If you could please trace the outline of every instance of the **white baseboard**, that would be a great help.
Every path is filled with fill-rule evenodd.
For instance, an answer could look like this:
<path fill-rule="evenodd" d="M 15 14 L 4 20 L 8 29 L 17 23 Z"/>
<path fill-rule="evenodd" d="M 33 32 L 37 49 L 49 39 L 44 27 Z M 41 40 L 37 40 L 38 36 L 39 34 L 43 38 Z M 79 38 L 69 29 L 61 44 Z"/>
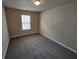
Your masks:
<path fill-rule="evenodd" d="M 66 48 L 75 53 L 76 53 L 78 52 L 74 50 L 66 45 L 63 44 L 53 39 L 46 35 L 39 33 L 42 35 L 48 38 L 61 45 Z"/>
<path fill-rule="evenodd" d="M 7 51 L 9 45 L 9 41 L 8 39 L 8 43 L 7 43 L 4 55 L 3 54 L 2 59 L 6 59 L 5 58 Z"/>
<path fill-rule="evenodd" d="M 28 34 L 23 34 L 10 37 L 10 38 L 14 38 L 23 36 L 28 35 L 35 34 L 37 33 L 30 33 Z"/>

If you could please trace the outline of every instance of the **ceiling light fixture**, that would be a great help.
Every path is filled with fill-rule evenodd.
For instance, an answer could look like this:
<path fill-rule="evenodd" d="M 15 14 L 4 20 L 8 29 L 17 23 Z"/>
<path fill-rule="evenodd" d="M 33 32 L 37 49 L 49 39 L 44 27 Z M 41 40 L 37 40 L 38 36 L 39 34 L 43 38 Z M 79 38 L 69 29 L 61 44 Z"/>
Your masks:
<path fill-rule="evenodd" d="M 35 2 L 35 5 L 38 5 L 36 6 L 40 5 L 40 0 L 35 0 L 34 4 Z"/>

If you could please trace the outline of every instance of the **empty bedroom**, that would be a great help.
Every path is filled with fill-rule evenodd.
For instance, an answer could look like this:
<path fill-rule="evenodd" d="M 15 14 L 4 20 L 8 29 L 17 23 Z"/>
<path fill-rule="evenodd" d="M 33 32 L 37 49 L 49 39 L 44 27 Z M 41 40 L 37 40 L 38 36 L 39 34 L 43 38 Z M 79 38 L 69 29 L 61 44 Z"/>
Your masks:
<path fill-rule="evenodd" d="M 77 59 L 77 1 L 75 0 L 2 0 L 2 59 Z"/>

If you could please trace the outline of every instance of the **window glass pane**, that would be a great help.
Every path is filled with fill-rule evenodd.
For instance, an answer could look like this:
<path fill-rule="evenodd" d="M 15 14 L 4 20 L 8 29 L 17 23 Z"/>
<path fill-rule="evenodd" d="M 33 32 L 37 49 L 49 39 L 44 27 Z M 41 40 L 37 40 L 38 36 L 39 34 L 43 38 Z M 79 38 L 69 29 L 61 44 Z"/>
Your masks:
<path fill-rule="evenodd" d="M 30 30 L 31 28 L 31 23 L 30 16 L 28 15 L 21 15 L 22 23 L 22 30 Z"/>

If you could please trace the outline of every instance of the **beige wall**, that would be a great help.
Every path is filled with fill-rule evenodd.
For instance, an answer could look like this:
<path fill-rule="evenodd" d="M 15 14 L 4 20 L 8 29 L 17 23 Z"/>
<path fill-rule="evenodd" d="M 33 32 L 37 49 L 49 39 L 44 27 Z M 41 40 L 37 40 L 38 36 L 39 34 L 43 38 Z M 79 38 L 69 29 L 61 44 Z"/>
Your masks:
<path fill-rule="evenodd" d="M 40 16 L 41 16 L 40 23 L 40 33 L 48 37 L 49 38 L 53 39 L 53 40 L 58 42 L 64 46 L 74 51 L 75 53 L 77 50 L 77 21 L 76 16 L 77 18 L 76 13 L 76 2 L 72 2 L 61 6 L 59 6 L 55 8 L 50 9 L 46 11 L 42 12 Z"/>
<path fill-rule="evenodd" d="M 7 8 L 6 9 L 7 19 L 9 31 L 10 37 L 14 37 L 18 36 L 31 34 L 36 33 L 38 33 L 39 29 L 39 14 L 41 13 L 37 12 L 25 11 L 15 9 Z M 30 15 L 31 17 L 31 30 L 27 31 L 24 31 L 22 30 L 21 17 L 22 14 L 26 15 Z"/>
<path fill-rule="evenodd" d="M 6 58 L 5 57 L 8 46 L 9 42 L 8 31 L 6 20 L 5 9 L 3 6 L 2 11 L 2 59 Z"/>

